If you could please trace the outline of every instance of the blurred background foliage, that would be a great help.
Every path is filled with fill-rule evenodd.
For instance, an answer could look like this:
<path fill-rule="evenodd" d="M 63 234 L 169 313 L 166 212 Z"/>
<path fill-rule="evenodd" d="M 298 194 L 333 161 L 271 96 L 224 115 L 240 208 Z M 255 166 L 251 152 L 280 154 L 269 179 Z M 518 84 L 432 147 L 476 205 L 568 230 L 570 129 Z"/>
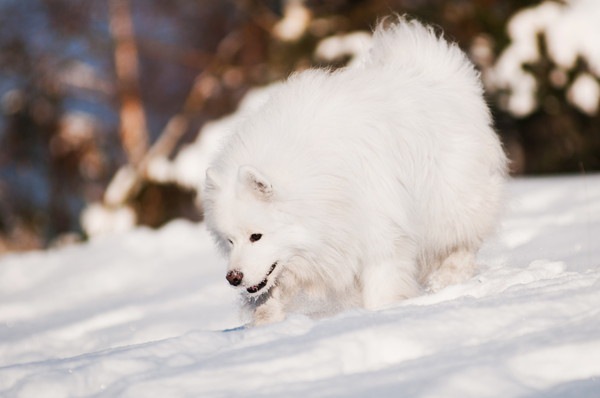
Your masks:
<path fill-rule="evenodd" d="M 195 190 L 170 182 L 153 181 L 146 169 L 153 156 L 174 157 L 182 147 L 194 140 L 205 123 L 232 112 L 248 89 L 285 78 L 289 73 L 313 66 L 341 67 L 347 59 L 323 61 L 313 55 L 317 44 L 326 37 L 357 31 L 370 31 L 380 17 L 395 13 L 411 15 L 440 27 L 448 38 L 458 42 L 481 69 L 484 76 L 511 42 L 507 28 L 510 18 L 524 8 L 539 6 L 541 1 L 507 0 L 366 0 L 297 1 L 209 0 L 3 0 L 0 4 L 0 252 L 41 248 L 84 238 L 79 216 L 87 204 L 95 202 L 126 203 L 135 211 L 135 223 L 157 227 L 178 216 L 199 221 L 201 214 L 194 202 Z M 536 81 L 535 105 L 526 112 L 513 112 L 507 104 L 510 88 L 489 84 L 488 97 L 501 137 L 512 160 L 512 174 L 539 174 L 600 170 L 600 134 L 597 107 L 585 112 L 568 101 L 567 84 L 554 84 L 551 77 L 558 68 L 545 51 L 544 37 L 539 37 L 541 57 L 522 66 Z M 108 199 L 106 191 L 118 170 L 129 170 L 129 187 Z M 562 80 L 575 79 L 575 71 L 588 70 L 585 60 L 579 59 L 573 70 L 563 71 Z"/>

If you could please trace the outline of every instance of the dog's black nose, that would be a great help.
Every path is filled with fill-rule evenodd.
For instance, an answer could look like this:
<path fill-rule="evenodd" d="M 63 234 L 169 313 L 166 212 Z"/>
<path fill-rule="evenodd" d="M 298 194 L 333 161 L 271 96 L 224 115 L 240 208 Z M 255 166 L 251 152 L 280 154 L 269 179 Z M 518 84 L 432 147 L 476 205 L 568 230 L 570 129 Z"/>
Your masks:
<path fill-rule="evenodd" d="M 226 278 L 229 283 L 234 286 L 238 286 L 241 282 L 243 278 L 243 273 L 240 271 L 236 270 L 232 270 L 227 273 Z"/>

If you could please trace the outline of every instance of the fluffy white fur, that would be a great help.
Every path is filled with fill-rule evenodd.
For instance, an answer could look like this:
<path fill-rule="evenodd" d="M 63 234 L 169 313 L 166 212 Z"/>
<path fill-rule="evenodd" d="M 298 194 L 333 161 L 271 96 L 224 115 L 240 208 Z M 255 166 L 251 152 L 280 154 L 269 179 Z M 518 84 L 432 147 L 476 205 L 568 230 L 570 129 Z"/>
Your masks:
<path fill-rule="evenodd" d="M 375 30 L 373 46 L 368 56 L 354 67 L 337 71 L 311 70 L 294 75 L 273 94 L 268 102 L 234 133 L 208 171 L 204 200 L 206 221 L 220 247 L 229 255 L 229 270 L 244 273 L 239 287 L 254 306 L 254 324 L 281 320 L 300 299 L 311 299 L 330 310 L 358 306 L 376 310 L 418 294 L 425 289 L 435 290 L 471 276 L 475 269 L 475 254 L 485 237 L 493 230 L 499 211 L 507 162 L 483 97 L 479 76 L 463 52 L 417 21 L 400 19 L 389 26 Z M 261 234 L 260 240 L 250 239 L 251 234 Z M 254 294 L 247 291 L 257 287 L 264 286 Z"/>

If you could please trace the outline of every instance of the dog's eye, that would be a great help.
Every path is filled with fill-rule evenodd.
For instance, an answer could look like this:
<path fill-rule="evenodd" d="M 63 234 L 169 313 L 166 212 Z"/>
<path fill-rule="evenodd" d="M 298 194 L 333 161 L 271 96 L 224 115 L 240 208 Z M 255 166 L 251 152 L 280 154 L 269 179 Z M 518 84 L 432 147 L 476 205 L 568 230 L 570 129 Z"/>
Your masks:
<path fill-rule="evenodd" d="M 232 244 L 233 246 L 233 241 L 231 239 L 227 239 L 227 240 L 231 246 Z"/>
<path fill-rule="evenodd" d="M 249 237 L 250 242 L 255 242 L 261 239 L 262 235 L 263 234 L 254 234 L 250 235 L 250 239 Z"/>

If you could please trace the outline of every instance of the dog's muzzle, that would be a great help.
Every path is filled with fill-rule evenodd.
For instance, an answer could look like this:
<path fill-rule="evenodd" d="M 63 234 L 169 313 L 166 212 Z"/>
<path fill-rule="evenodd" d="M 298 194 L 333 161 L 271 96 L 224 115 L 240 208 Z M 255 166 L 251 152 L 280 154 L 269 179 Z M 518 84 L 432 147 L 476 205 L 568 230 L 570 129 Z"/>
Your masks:
<path fill-rule="evenodd" d="M 256 293 L 262 289 L 266 286 L 268 282 L 268 278 L 272 273 L 277 265 L 277 261 L 273 263 L 269 271 L 263 280 L 258 284 L 247 288 L 247 292 L 252 294 Z"/>

